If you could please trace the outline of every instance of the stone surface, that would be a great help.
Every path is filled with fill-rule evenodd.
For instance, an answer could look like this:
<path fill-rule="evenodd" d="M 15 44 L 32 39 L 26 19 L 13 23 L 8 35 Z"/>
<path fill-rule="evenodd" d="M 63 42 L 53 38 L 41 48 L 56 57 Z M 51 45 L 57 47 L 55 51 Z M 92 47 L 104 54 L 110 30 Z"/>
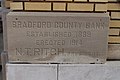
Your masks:
<path fill-rule="evenodd" d="M 70 11 L 93 11 L 94 4 L 84 3 L 68 3 L 67 10 Z"/>
<path fill-rule="evenodd" d="M 2 25 L 2 21 L 0 19 L 0 33 L 4 32 L 3 31 Z"/>
<path fill-rule="evenodd" d="M 107 4 L 95 4 L 95 11 L 107 11 Z"/>
<path fill-rule="evenodd" d="M 0 66 L 1 64 L 1 53 L 3 50 L 3 35 L 4 34 L 0 33 Z"/>
<path fill-rule="evenodd" d="M 83 1 L 81 2 L 87 2 L 87 0 L 73 0 L 77 2 Z"/>
<path fill-rule="evenodd" d="M 57 65 L 55 64 L 7 64 L 6 67 L 7 71 L 6 74 L 6 78 L 7 76 L 6 80 L 57 80 Z"/>
<path fill-rule="evenodd" d="M 10 0 L 13 1 L 30 1 L 28 0 Z"/>
<path fill-rule="evenodd" d="M 45 0 L 48 1 L 73 1 L 71 0 Z"/>
<path fill-rule="evenodd" d="M 65 3 L 53 3 L 53 10 L 56 11 L 65 11 L 66 5 Z"/>
<path fill-rule="evenodd" d="M 116 27 L 120 28 L 120 20 L 110 20 L 110 27 Z"/>
<path fill-rule="evenodd" d="M 108 59 L 120 59 L 120 44 L 109 44 L 108 47 L 108 53 L 107 56 L 108 54 Z"/>
<path fill-rule="evenodd" d="M 2 72 L 0 70 L 0 80 L 4 80 L 2 78 Z"/>
<path fill-rule="evenodd" d="M 30 0 L 33 1 L 45 1 L 43 0 Z"/>
<path fill-rule="evenodd" d="M 0 54 L 3 50 L 3 35 L 4 34 L 0 33 Z"/>
<path fill-rule="evenodd" d="M 120 45 L 120 36 L 109 36 L 108 42 L 111 43 L 119 43 Z"/>
<path fill-rule="evenodd" d="M 26 10 L 44 10 L 42 11 L 47 10 L 51 10 L 51 3 L 50 2 L 46 3 L 47 2 L 40 2 L 42 3 L 38 2 L 40 3 L 36 2 L 26 2 L 24 3 L 25 9 Z"/>
<path fill-rule="evenodd" d="M 21 2 L 11 2 L 10 5 L 10 9 L 13 10 L 23 10 L 23 3 Z"/>
<path fill-rule="evenodd" d="M 108 0 L 89 0 L 89 2 L 108 2 Z"/>
<path fill-rule="evenodd" d="M 10 1 L 5 1 L 5 2 L 4 4 L 6 8 L 10 8 L 10 3 L 13 1 L 8 0 Z"/>
<path fill-rule="evenodd" d="M 120 61 L 111 61 L 104 64 L 58 64 L 60 65 L 53 64 L 8 64 L 6 65 L 7 73 L 6 72 L 7 77 L 6 80 L 39 80 L 37 79 L 42 80 L 119 80 L 120 78 Z"/>
<path fill-rule="evenodd" d="M 7 29 L 8 47 L 8 51 L 9 61 L 12 62 L 26 62 L 45 63 L 104 63 L 106 59 L 107 47 L 108 24 L 109 18 L 107 14 L 91 13 L 53 13 L 25 12 L 10 12 L 7 16 L 7 25 L 8 23 Z"/>
<path fill-rule="evenodd" d="M 59 67 L 59 73 L 58 77 L 59 75 L 59 80 L 119 80 L 120 78 L 120 63 L 119 61 L 117 62 L 108 62 L 105 64 L 61 64 Z"/>
<path fill-rule="evenodd" d="M 108 3 L 108 10 L 120 10 L 120 6 L 119 2 L 117 3 Z"/>

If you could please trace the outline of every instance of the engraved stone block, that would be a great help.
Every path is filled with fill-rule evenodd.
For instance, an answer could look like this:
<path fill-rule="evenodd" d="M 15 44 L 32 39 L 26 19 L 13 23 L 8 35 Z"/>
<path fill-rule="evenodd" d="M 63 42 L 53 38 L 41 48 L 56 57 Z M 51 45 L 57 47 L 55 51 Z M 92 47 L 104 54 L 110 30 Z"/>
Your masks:
<path fill-rule="evenodd" d="M 119 73 L 120 75 L 120 64 L 119 60 L 118 62 L 114 62 L 114 61 L 112 62 L 108 62 L 105 64 L 61 64 L 59 67 L 59 73 L 58 77 L 59 75 L 59 80 L 119 80 L 120 76 Z"/>
<path fill-rule="evenodd" d="M 108 14 L 104 13 L 105 14 L 93 13 L 53 13 L 47 12 L 49 13 L 40 12 L 42 13 L 36 12 L 10 12 L 7 16 L 7 29 L 8 47 L 8 51 L 9 61 L 12 62 L 21 62 L 50 63 L 104 63 L 106 59 L 107 47 L 108 25 L 108 23 L 109 19 Z"/>
<path fill-rule="evenodd" d="M 42 80 L 57 80 L 57 65 L 55 64 L 7 64 L 6 67 L 7 71 L 6 74 L 6 78 L 7 76 L 6 80 L 39 80 L 37 79 Z"/>

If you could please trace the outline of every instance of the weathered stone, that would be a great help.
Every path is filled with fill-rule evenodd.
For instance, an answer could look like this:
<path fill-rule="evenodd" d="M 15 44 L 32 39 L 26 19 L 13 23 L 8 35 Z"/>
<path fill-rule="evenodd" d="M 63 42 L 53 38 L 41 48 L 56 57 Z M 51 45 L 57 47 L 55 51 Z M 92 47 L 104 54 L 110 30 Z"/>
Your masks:
<path fill-rule="evenodd" d="M 7 29 L 8 47 L 8 51 L 9 61 L 12 62 L 23 62 L 52 63 L 104 63 L 106 59 L 107 47 L 108 24 L 109 19 L 108 14 L 90 13 L 48 13 L 27 12 L 10 12 L 7 16 Z"/>

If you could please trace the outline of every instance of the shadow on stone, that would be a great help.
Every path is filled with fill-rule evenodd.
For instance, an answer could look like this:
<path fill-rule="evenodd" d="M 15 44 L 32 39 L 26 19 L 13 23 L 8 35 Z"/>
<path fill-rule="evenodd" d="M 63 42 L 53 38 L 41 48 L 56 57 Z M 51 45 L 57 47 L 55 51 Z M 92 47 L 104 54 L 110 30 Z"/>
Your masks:
<path fill-rule="evenodd" d="M 0 73 L 2 70 L 2 65 L 0 65 Z"/>

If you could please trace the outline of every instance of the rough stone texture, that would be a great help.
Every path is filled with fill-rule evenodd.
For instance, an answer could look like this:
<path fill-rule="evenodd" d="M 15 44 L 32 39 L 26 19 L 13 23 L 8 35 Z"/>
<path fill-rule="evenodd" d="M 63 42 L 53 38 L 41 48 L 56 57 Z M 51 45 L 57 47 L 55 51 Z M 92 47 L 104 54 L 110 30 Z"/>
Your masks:
<path fill-rule="evenodd" d="M 7 72 L 6 73 L 7 75 L 6 78 L 7 76 L 6 80 L 57 80 L 57 65 L 55 64 L 7 64 L 6 66 Z"/>
<path fill-rule="evenodd" d="M 39 13 L 40 12 L 10 12 L 7 16 L 7 25 L 8 23 L 7 29 L 8 49 L 8 54 L 10 63 L 11 62 L 26 62 L 45 63 L 105 63 L 106 59 L 107 47 L 108 24 L 109 19 L 108 14 L 94 13 L 55 13 L 51 12 L 47 13 L 43 12 Z"/>
<path fill-rule="evenodd" d="M 63 64 L 59 66 L 59 80 L 119 80 L 120 78 L 120 62 L 108 62 L 105 64 Z"/>

